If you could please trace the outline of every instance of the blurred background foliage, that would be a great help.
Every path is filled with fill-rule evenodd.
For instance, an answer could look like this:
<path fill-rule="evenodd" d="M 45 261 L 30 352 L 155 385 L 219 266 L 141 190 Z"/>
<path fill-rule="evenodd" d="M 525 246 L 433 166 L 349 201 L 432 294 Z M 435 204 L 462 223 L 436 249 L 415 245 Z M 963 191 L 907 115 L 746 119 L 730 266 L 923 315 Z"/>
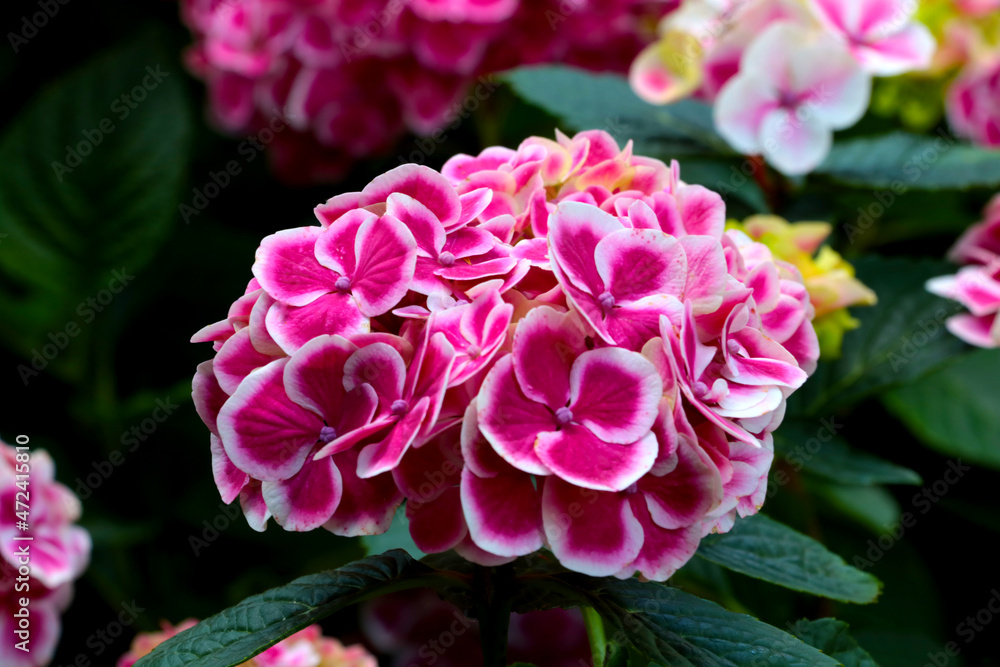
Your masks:
<path fill-rule="evenodd" d="M 247 283 L 258 239 L 276 230 L 308 223 L 314 205 L 341 191 L 355 190 L 420 148 L 410 139 L 394 154 L 357 165 L 343 184 L 287 189 L 269 175 L 264 154 L 239 151 L 245 137 L 222 137 L 204 121 L 204 87 L 185 72 L 179 56 L 190 40 L 171 1 L 71 0 L 27 43 L 0 53 L 0 260 L 0 433 L 8 442 L 21 433 L 56 458 L 58 477 L 84 499 L 84 523 L 94 537 L 93 561 L 66 616 L 56 665 L 70 664 L 82 653 L 96 664 L 112 664 L 136 631 L 154 629 L 161 619 L 203 618 L 255 592 L 365 555 L 366 545 L 324 533 L 253 532 L 235 509 L 222 506 L 211 478 L 208 435 L 190 403 L 190 376 L 211 350 L 187 342 L 197 329 L 220 318 Z M 772 209 L 791 220 L 820 219 L 835 224 L 833 243 L 880 297 L 877 307 L 853 311 L 863 326 L 845 337 L 843 358 L 824 365 L 793 401 L 779 436 L 774 488 L 764 512 L 806 533 L 885 583 L 876 604 L 858 605 L 804 595 L 733 572 L 706 558 L 695 558 L 671 583 L 781 627 L 802 617 L 834 616 L 850 623 L 852 634 L 883 667 L 921 667 L 950 640 L 962 650 L 948 665 L 1000 666 L 1000 632 L 987 627 L 966 645 L 960 625 L 983 608 L 1000 584 L 996 567 L 1000 473 L 1000 351 L 973 352 L 943 331 L 941 313 L 956 309 L 922 290 L 926 278 L 952 271 L 941 257 L 959 233 L 976 219 L 1000 179 L 1000 158 L 955 147 L 930 164 L 912 189 L 886 205 L 884 180 L 902 156 L 921 147 L 874 114 L 844 134 L 829 160 L 809 180 L 787 181 L 770 171 L 763 181 L 737 177 L 743 160 L 721 145 L 703 106 L 688 102 L 655 111 L 629 94 L 622 80 L 552 70 L 517 73 L 425 160 L 433 168 L 457 152 L 475 153 L 490 143 L 515 146 L 526 136 L 595 127 L 636 141 L 636 152 L 681 160 L 683 179 L 717 189 L 729 183 L 730 218 Z M 242 168 L 197 215 L 181 215 L 232 159 Z M 110 645 L 97 637 L 133 599 L 143 613 Z M 353 610 L 324 622 L 327 633 L 351 642 L 360 636 Z M 133 109 L 120 98 L 149 75 L 147 67 L 166 73 Z M 5 2 L 0 26 L 14 31 L 35 2 Z M 933 486 L 957 459 L 973 467 L 938 495 Z M 813 453 L 808 447 L 827 424 L 836 424 L 834 439 Z M 395 532 L 366 544 L 376 552 L 406 542 Z M 66 150 L 90 141 L 92 152 L 76 161 Z M 908 512 L 915 519 L 900 533 L 897 527 Z M 935 125 L 923 135 L 930 142 L 942 128 Z"/>

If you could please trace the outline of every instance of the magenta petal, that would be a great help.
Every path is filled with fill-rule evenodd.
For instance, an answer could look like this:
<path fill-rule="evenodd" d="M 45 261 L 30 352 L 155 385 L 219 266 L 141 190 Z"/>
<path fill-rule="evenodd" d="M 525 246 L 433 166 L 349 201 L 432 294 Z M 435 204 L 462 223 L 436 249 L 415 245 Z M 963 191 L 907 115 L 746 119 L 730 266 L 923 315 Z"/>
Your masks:
<path fill-rule="evenodd" d="M 430 401 L 426 419 L 428 427 L 437 422 L 443 399 L 449 383 L 450 373 L 455 360 L 455 349 L 442 331 L 434 334 L 418 349 L 406 386 L 405 393 L 414 400 L 426 398 Z"/>
<path fill-rule="evenodd" d="M 427 553 L 437 553 L 449 550 L 467 536 L 467 529 L 463 515 L 459 487 L 451 487 L 434 500 L 426 503 L 407 503 L 406 514 L 410 522 L 410 533 L 417 547 Z"/>
<path fill-rule="evenodd" d="M 721 243 L 716 238 L 705 236 L 688 236 L 681 239 L 680 244 L 684 249 L 687 259 L 687 268 L 686 285 L 683 293 L 685 300 L 691 302 L 695 314 L 714 312 L 721 306 L 723 293 L 729 278 L 725 256 Z"/>
<path fill-rule="evenodd" d="M 344 387 L 344 363 L 357 350 L 357 346 L 342 337 L 322 335 L 312 339 L 296 352 L 285 367 L 284 380 L 286 391 L 291 400 L 323 417 L 331 427 L 339 420 L 346 391 Z M 370 413 L 364 423 L 371 419 Z"/>
<path fill-rule="evenodd" d="M 340 473 L 331 458 L 325 458 L 317 461 L 307 460 L 300 471 L 287 480 L 262 483 L 262 492 L 264 500 L 275 519 L 286 531 L 308 531 L 322 526 L 331 516 L 339 504 L 343 491 Z"/>
<path fill-rule="evenodd" d="M 364 209 L 357 209 L 345 213 L 336 223 L 319 235 L 315 245 L 315 257 L 320 264 L 335 272 L 340 276 L 350 276 L 355 273 L 357 260 L 356 255 L 356 239 L 362 224 L 377 219 L 376 215 Z"/>
<path fill-rule="evenodd" d="M 303 227 L 294 229 L 283 230 L 264 239 L 257 251 L 253 272 L 263 288 L 272 297 L 293 306 L 306 305 L 322 295 L 333 291 L 338 275 L 318 262 L 315 255 L 316 241 L 324 230 L 320 227 Z"/>
<path fill-rule="evenodd" d="M 240 493 L 240 503 L 248 523 L 252 529 L 258 532 L 263 532 L 271 515 L 263 498 L 261 489 L 262 483 L 258 480 L 252 478 Z"/>
<path fill-rule="evenodd" d="M 228 504 L 235 500 L 249 480 L 249 476 L 234 465 L 225 452 L 221 440 L 213 434 L 210 438 L 210 448 L 212 463 L 213 477 L 223 502 Z"/>
<path fill-rule="evenodd" d="M 725 227 L 726 209 L 724 201 L 719 194 L 700 185 L 688 185 L 680 187 L 676 195 L 677 205 L 681 212 L 684 228 L 687 234 L 709 236 L 715 239 L 721 238 Z"/>
<path fill-rule="evenodd" d="M 344 387 L 351 390 L 363 384 L 368 384 L 374 389 L 382 404 L 383 412 L 387 412 L 394 401 L 401 398 L 406 377 L 406 365 L 400 353 L 389 344 L 378 342 L 361 348 L 348 359 L 344 367 Z"/>
<path fill-rule="evenodd" d="M 391 470 L 397 466 L 416 437 L 422 426 L 430 408 L 430 398 L 423 398 L 412 407 L 396 424 L 383 440 L 377 443 L 366 446 L 361 452 L 358 462 L 357 474 L 363 480 Z"/>
<path fill-rule="evenodd" d="M 563 202 L 549 220 L 549 257 L 558 265 L 560 281 L 567 280 L 596 298 L 604 292 L 606 288 L 595 262 L 595 249 L 602 239 L 612 233 L 623 229 L 622 223 L 612 216 L 593 206 L 579 202 Z"/>
<path fill-rule="evenodd" d="M 642 526 L 643 534 L 643 547 L 630 568 L 636 569 L 646 578 L 653 581 L 665 581 L 671 576 L 693 556 L 700 542 L 702 529 L 700 521 L 689 526 L 677 529 L 666 529 L 656 524 L 652 519 L 641 494 L 633 494 L 630 498 L 630 505 L 634 515 Z"/>
<path fill-rule="evenodd" d="M 416 257 L 416 242 L 412 234 L 401 222 L 387 215 L 379 219 L 371 219 L 361 225 L 355 242 L 357 265 L 351 281 L 351 291 L 357 299 L 361 312 L 368 317 L 373 317 L 391 310 L 406 293 L 414 272 Z"/>
<path fill-rule="evenodd" d="M 398 465 L 391 471 L 397 486 L 407 497 L 409 502 L 428 502 L 435 499 L 448 488 L 455 486 L 459 483 L 463 463 L 459 437 L 459 425 L 456 424 L 442 432 L 418 448 L 411 447 Z"/>
<path fill-rule="evenodd" d="M 557 432 L 545 432 L 538 435 L 535 451 L 540 460 L 560 478 L 577 486 L 604 491 L 620 491 L 626 489 L 649 471 L 657 457 L 658 447 L 655 435 L 648 433 L 635 442 L 627 444 L 613 444 L 602 441 L 586 428 L 572 424 Z"/>
<path fill-rule="evenodd" d="M 379 534 L 385 532 L 390 526 L 397 507 L 403 501 L 403 496 L 396 487 L 392 475 L 384 474 L 361 480 L 355 473 L 359 454 L 357 449 L 351 449 L 333 456 L 333 461 L 341 473 L 344 492 L 340 503 L 333 515 L 323 527 L 335 534 L 348 537 Z"/>
<path fill-rule="evenodd" d="M 446 228 L 457 223 L 461 216 L 462 206 L 459 197 L 446 178 L 430 168 L 414 164 L 405 164 L 377 177 L 363 189 L 359 203 L 363 206 L 385 202 L 392 193 L 403 193 L 418 201 L 430 210 Z"/>
<path fill-rule="evenodd" d="M 475 220 L 489 205 L 493 196 L 493 191 L 488 188 L 481 188 L 465 193 L 459 197 L 461 204 L 461 215 L 453 227 L 460 227 L 468 224 Z"/>
<path fill-rule="evenodd" d="M 567 405 L 570 397 L 570 370 L 578 356 L 586 350 L 584 331 L 571 314 L 559 312 L 548 306 L 542 306 L 531 310 L 518 324 L 514 335 L 512 359 L 517 380 L 522 392 L 529 398 L 554 410 Z"/>
<path fill-rule="evenodd" d="M 597 270 L 603 283 L 616 302 L 626 303 L 633 302 L 653 294 L 670 294 L 678 297 L 683 294 L 687 275 L 687 260 L 684 251 L 675 238 L 657 229 L 622 229 L 605 236 L 595 247 L 595 261 Z M 593 293 L 594 297 L 600 297 L 600 293 Z"/>
<path fill-rule="evenodd" d="M 245 377 L 252 371 L 273 361 L 274 357 L 260 353 L 252 344 L 249 328 L 243 328 L 225 342 L 213 361 L 213 369 L 219 385 L 224 392 L 230 395 L 234 393 Z"/>
<path fill-rule="evenodd" d="M 306 306 L 298 307 L 289 306 L 280 302 L 273 305 L 269 310 L 266 317 L 266 325 L 269 333 L 285 352 L 291 354 L 315 337 L 322 335 L 339 335 L 346 336 L 369 331 L 369 320 L 361 314 L 356 303 L 350 295 L 341 293 L 332 293 L 319 298 Z"/>
<path fill-rule="evenodd" d="M 639 439 L 649 432 L 657 416 L 659 402 L 663 392 L 662 380 L 654 365 L 639 353 L 615 348 L 602 348 L 586 352 L 573 364 L 570 375 L 570 409 L 576 421 L 583 424 L 601 439 L 611 443 L 625 444 Z"/>
<path fill-rule="evenodd" d="M 296 473 L 302 466 L 324 425 L 320 417 L 295 403 L 286 395 L 283 384 L 283 373 L 287 358 L 273 362 L 248 376 L 221 410 L 218 419 L 218 428 L 226 453 L 236 466 L 256 479 L 274 481 L 286 479 Z"/>
<path fill-rule="evenodd" d="M 519 556 L 531 553 L 542 547 L 543 535 L 540 497 L 529 476 L 522 473 L 508 473 L 485 479 L 477 477 L 471 470 L 465 469 L 462 474 L 461 495 L 462 506 L 469 533 L 474 543 L 485 550 L 500 556 Z"/>
<path fill-rule="evenodd" d="M 477 399 L 479 428 L 498 454 L 511 465 L 525 472 L 538 475 L 548 475 L 552 472 L 543 464 L 534 451 L 534 445 L 540 433 L 555 430 L 557 426 L 552 412 L 543 405 L 526 398 L 519 388 L 514 373 L 511 355 L 507 355 L 499 360 L 486 376 Z"/>
<path fill-rule="evenodd" d="M 446 241 L 446 231 L 434 214 L 421 203 L 409 196 L 400 193 L 396 193 L 389 196 L 387 202 L 386 213 L 401 223 L 412 233 L 419 251 L 429 257 L 436 257 L 440 252 Z"/>
<path fill-rule="evenodd" d="M 723 492 L 721 476 L 710 458 L 698 445 L 681 438 L 678 447 L 678 461 L 674 470 L 664 476 L 648 475 L 639 482 L 639 490 L 644 492 L 649 511 L 656 524 L 665 529 L 676 529 L 694 524 L 721 502 Z"/>
<path fill-rule="evenodd" d="M 217 416 L 223 405 L 230 395 L 223 391 L 214 373 L 213 361 L 209 360 L 198 365 L 197 370 L 192 382 L 192 397 L 195 408 L 199 416 L 213 434 L 218 434 L 216 423 Z"/>
<path fill-rule="evenodd" d="M 608 576 L 618 573 L 637 557 L 643 544 L 642 526 L 632 513 L 626 495 L 579 488 L 554 477 L 548 477 L 544 482 L 542 497 L 542 510 L 546 538 L 554 554 L 565 567 L 590 576 Z"/>
<path fill-rule="evenodd" d="M 477 399 L 472 399 L 465 411 L 460 434 L 461 451 L 465 466 L 481 478 L 489 478 L 501 473 L 510 471 L 510 467 L 495 451 L 480 431 L 478 426 Z"/>

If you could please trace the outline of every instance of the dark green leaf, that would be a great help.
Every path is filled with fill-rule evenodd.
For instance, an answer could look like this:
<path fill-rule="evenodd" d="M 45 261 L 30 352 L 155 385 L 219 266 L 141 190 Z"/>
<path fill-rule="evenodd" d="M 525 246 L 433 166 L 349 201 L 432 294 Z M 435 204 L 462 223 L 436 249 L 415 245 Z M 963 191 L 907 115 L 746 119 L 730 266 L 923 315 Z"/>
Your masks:
<path fill-rule="evenodd" d="M 71 321 L 83 329 L 105 309 L 107 300 L 89 306 L 84 300 L 106 294 L 116 271 L 133 275 L 146 263 L 176 221 L 180 186 L 186 177 L 191 121 L 183 85 L 183 72 L 155 34 L 145 34 L 90 61 L 53 83 L 27 104 L 0 135 L 0 234 L 4 234 L 0 250 L 0 334 L 25 355 L 49 342 L 47 333 L 62 332 Z M 79 358 L 82 346 L 73 344 Z"/>
<path fill-rule="evenodd" d="M 815 173 L 828 175 L 842 182 L 862 187 L 892 189 L 897 195 L 905 189 L 935 190 L 950 189 L 967 189 L 973 187 L 995 187 L 1000 184 L 1000 152 L 976 147 L 960 141 L 951 135 L 923 136 L 899 132 L 873 137 L 867 137 L 837 142 L 824 162 L 817 168 Z"/>
<path fill-rule="evenodd" d="M 957 305 L 926 292 L 923 284 L 931 277 L 955 272 L 952 266 L 940 261 L 868 256 L 855 261 L 858 277 L 877 293 L 879 301 L 876 306 L 852 309 L 852 314 L 862 324 L 844 336 L 842 357 L 834 361 L 821 363 L 812 377 L 789 399 L 789 414 L 795 416 L 821 417 L 833 414 L 834 410 L 859 400 L 870 394 L 912 382 L 966 351 L 965 345 L 945 330 L 943 322 L 960 309 Z"/>
<path fill-rule="evenodd" d="M 729 533 L 708 536 L 703 540 L 697 552 L 699 556 L 740 573 L 792 589 L 849 602 L 870 603 L 879 595 L 880 583 L 876 578 L 849 565 L 817 541 L 763 515 L 756 515 L 737 522 Z"/>
<path fill-rule="evenodd" d="M 521 97 L 565 121 L 568 126 L 564 130 L 583 130 L 596 129 L 609 131 L 620 143 L 633 138 L 638 153 L 660 156 L 674 156 L 707 150 L 732 155 L 733 151 L 715 131 L 710 106 L 689 99 L 667 106 L 654 106 L 638 98 L 621 75 L 600 74 L 559 65 L 521 68 L 507 73 L 504 77 Z"/>
<path fill-rule="evenodd" d="M 894 464 L 862 451 L 851 448 L 843 437 L 833 434 L 844 426 L 834 418 L 818 421 L 786 420 L 775 433 L 775 453 L 796 470 L 803 470 L 811 474 L 845 485 L 863 486 L 883 484 L 921 484 L 921 477 L 910 469 Z"/>
<path fill-rule="evenodd" d="M 997 390 L 1000 379 L 1000 350 L 979 350 L 965 356 L 954 363 L 913 383 L 901 387 L 885 395 L 884 400 L 888 408 L 924 442 L 946 455 L 958 457 L 983 465 L 1000 468 L 1000 395 Z"/>
<path fill-rule="evenodd" d="M 412 558 L 404 552 L 396 550 L 379 556 L 371 556 L 334 570 L 303 577 L 286 585 L 246 599 L 237 605 L 205 620 L 161 645 L 137 663 L 137 667 L 230 667 L 241 664 L 277 642 L 342 608 L 375 596 L 403 589 L 429 585 L 445 577 L 440 572 Z"/>
<path fill-rule="evenodd" d="M 848 633 L 848 624 L 829 617 L 817 620 L 800 620 L 791 627 L 793 634 L 806 643 L 817 648 L 838 661 L 845 667 L 879 667 L 874 660 Z"/>

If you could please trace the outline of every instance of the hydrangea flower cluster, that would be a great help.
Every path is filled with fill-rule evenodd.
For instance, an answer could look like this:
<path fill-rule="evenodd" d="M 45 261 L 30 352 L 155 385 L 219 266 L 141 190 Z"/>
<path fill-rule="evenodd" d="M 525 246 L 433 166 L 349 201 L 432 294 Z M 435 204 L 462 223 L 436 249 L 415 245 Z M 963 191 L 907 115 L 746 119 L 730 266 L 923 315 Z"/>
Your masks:
<path fill-rule="evenodd" d="M 91 549 L 89 532 L 75 524 L 81 513 L 80 501 L 69 489 L 55 480 L 53 462 L 45 450 L 22 451 L 0 441 L 0 596 L 0 664 L 11 667 L 38 667 L 48 664 L 54 654 L 61 631 L 61 615 L 73 598 L 73 583 L 88 566 Z M 15 500 L 24 500 L 26 492 L 30 500 L 26 531 L 17 525 L 22 519 L 15 516 Z M 18 635 L 20 612 L 24 608 L 28 609 L 30 624 L 27 635 Z M 30 575 L 24 576 L 21 552 L 27 544 L 30 556 Z M 28 652 L 15 647 L 28 638 Z M 16 538 L 31 537 L 30 543 Z M 21 603 L 27 598 L 27 608 Z"/>
<path fill-rule="evenodd" d="M 215 479 L 226 503 L 238 497 L 252 526 L 261 530 L 271 515 L 286 530 L 326 529 L 347 536 L 384 532 L 404 497 L 412 538 L 425 553 L 453 549 L 478 564 L 502 563 L 547 546 L 566 567 L 591 575 L 641 575 L 663 581 L 691 556 L 703 534 L 730 529 L 736 516 L 755 513 L 763 501 L 774 430 L 782 420 L 787 396 L 813 371 L 819 353 L 809 293 L 798 270 L 740 231 L 725 231 L 725 204 L 716 192 L 680 181 L 679 166 L 636 155 L 604 132 L 590 131 L 571 137 L 529 138 L 515 150 L 498 147 L 450 159 L 440 172 L 406 164 L 376 178 L 361 191 L 336 196 L 315 209 L 320 225 L 280 231 L 264 239 L 257 252 L 253 279 L 226 319 L 202 329 L 192 341 L 213 343 L 217 355 L 200 366 L 194 380 L 194 402 L 210 430 Z"/>
<path fill-rule="evenodd" d="M 437 667 L 484 667 L 478 621 L 466 617 L 458 607 L 441 599 L 430 589 L 417 589 L 388 594 L 366 603 L 362 612 L 362 629 L 370 644 L 380 653 L 391 656 L 390 667 L 414 667 L 418 665 L 433 665 Z M 592 655 L 582 615 L 578 609 L 554 609 L 511 614 L 508 632 L 507 664 L 529 664 L 550 667 L 577 667 L 591 663 Z"/>
<path fill-rule="evenodd" d="M 982 146 L 1000 148 L 1000 24 L 996 19 L 1000 4 L 997 0 L 982 0 L 975 2 L 955 2 L 955 13 L 945 25 L 945 38 L 936 58 L 939 70 L 958 68 L 958 72 L 946 95 L 946 108 L 948 119 L 955 132 Z"/>
<path fill-rule="evenodd" d="M 765 244 L 777 258 L 795 266 L 801 274 L 815 312 L 813 324 L 818 336 L 822 359 L 833 359 L 840 355 L 843 337 L 846 332 L 860 326 L 860 322 L 851 316 L 847 308 L 851 306 L 869 306 L 877 303 L 877 295 L 855 277 L 854 267 L 832 248 L 823 244 L 832 231 L 832 226 L 825 222 L 790 222 L 774 215 L 754 215 L 739 223 L 730 220 L 728 227 L 742 230 L 754 240 Z"/>
<path fill-rule="evenodd" d="M 377 660 L 360 645 L 345 647 L 336 639 L 323 636 L 320 626 L 314 624 L 285 639 L 244 663 L 240 667 L 377 667 Z M 196 625 L 198 620 L 189 619 L 175 626 L 165 622 L 161 623 L 162 630 L 158 632 L 140 633 L 134 638 L 129 651 L 117 660 L 116 667 L 131 667 L 141 658 L 147 655 L 166 640 Z"/>
<path fill-rule="evenodd" d="M 917 3 L 901 0 L 684 0 L 679 9 L 667 15 L 660 23 L 661 41 L 646 48 L 631 65 L 630 80 L 637 94 L 654 104 L 665 104 L 692 93 L 714 104 L 716 128 L 735 149 L 746 154 L 763 154 L 774 167 L 787 174 L 803 174 L 817 167 L 830 150 L 833 131 L 853 126 L 868 108 L 872 76 L 890 76 L 928 67 L 936 42 L 925 26 L 913 20 Z"/>
<path fill-rule="evenodd" d="M 558 61 L 593 69 L 625 72 L 632 58 L 654 37 L 651 24 L 677 4 L 675 0 L 360 0 L 353 2 L 327 0 L 182 0 L 182 16 L 197 40 L 186 58 L 190 69 L 207 83 L 212 115 L 220 127 L 231 132 L 261 132 L 260 144 L 271 143 L 270 157 L 279 175 L 290 180 L 323 180 L 338 177 L 353 159 L 388 150 L 406 130 L 425 136 L 458 126 L 498 85 L 480 77 L 520 65 Z"/>
<path fill-rule="evenodd" d="M 970 311 L 949 317 L 945 325 L 953 334 L 972 345 L 985 348 L 1000 348 L 1000 195 L 996 195 L 985 208 L 983 220 L 970 227 L 958 240 L 948 255 L 951 260 L 964 265 L 955 275 L 943 276 L 929 280 L 926 289 L 937 295 L 957 301 Z"/>

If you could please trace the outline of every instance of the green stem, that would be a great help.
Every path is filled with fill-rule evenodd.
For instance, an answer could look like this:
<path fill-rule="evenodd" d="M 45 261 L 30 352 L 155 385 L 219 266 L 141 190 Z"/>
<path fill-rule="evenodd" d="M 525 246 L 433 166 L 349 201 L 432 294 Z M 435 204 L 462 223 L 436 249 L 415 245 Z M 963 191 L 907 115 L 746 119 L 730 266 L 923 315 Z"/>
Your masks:
<path fill-rule="evenodd" d="M 473 602 L 475 614 L 479 622 L 484 667 L 504 667 L 507 663 L 507 642 L 512 602 L 513 570 L 510 565 L 495 567 L 477 566 L 473 574 Z"/>
<path fill-rule="evenodd" d="M 584 607 L 582 610 L 592 656 L 592 664 L 596 667 L 603 666 L 606 660 L 607 641 L 603 622 L 598 612 L 591 607 Z"/>

